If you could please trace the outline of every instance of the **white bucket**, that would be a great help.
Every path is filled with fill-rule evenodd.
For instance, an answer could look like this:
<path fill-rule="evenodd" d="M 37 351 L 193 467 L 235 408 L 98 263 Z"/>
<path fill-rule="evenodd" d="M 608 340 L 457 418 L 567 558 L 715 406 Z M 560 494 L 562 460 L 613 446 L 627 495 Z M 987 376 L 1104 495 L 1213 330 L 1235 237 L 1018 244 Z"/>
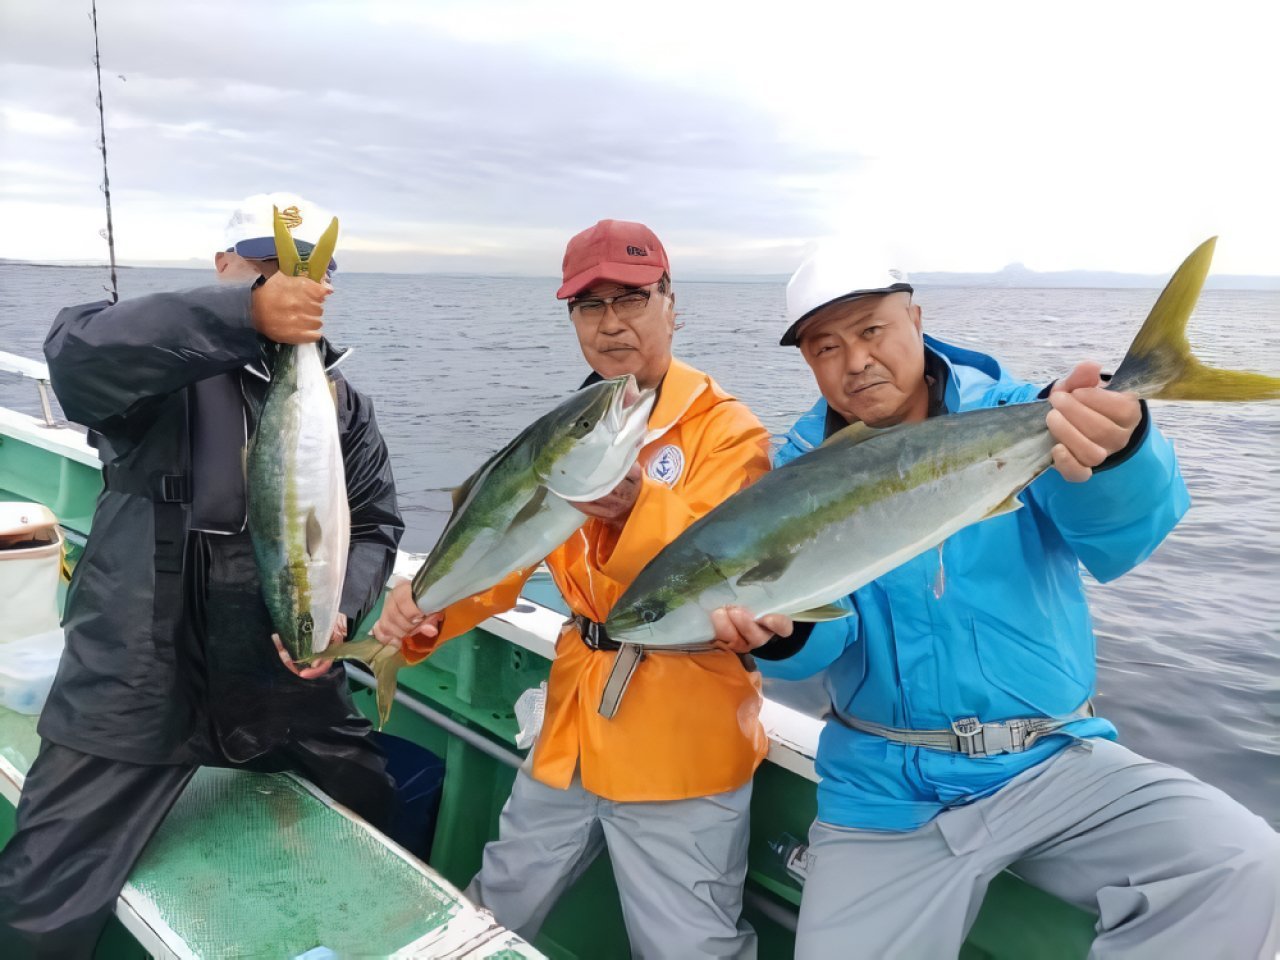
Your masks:
<path fill-rule="evenodd" d="M 23 713 L 38 714 L 47 696 L 63 647 L 63 633 L 59 624 L 58 591 L 64 541 L 55 516 L 44 506 L 30 503 L 0 502 L 0 705 Z"/>

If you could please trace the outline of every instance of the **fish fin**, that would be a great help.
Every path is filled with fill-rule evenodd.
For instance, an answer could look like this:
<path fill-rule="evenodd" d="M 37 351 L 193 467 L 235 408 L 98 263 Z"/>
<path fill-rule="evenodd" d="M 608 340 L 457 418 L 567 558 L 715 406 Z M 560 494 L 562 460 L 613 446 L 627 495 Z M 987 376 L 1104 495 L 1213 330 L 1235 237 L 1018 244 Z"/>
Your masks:
<path fill-rule="evenodd" d="M 1018 493 L 1012 493 L 983 516 L 983 520 L 1015 512 L 1023 507 L 1023 503 L 1018 497 Z"/>
<path fill-rule="evenodd" d="M 520 526 L 537 515 L 547 495 L 547 489 L 540 485 L 535 488 L 534 493 L 512 520 L 508 530 L 513 529 Z"/>
<path fill-rule="evenodd" d="M 853 610 L 836 603 L 832 603 L 791 614 L 791 619 L 795 621 L 808 622 L 821 622 L 845 618 L 853 614 Z"/>
<path fill-rule="evenodd" d="M 496 452 L 483 463 L 452 492 L 452 503 L 454 514 L 462 508 L 471 492 L 492 470 L 494 466 L 522 442 L 529 431 L 528 427 L 502 448 Z"/>
<path fill-rule="evenodd" d="M 324 281 L 336 245 L 339 226 L 338 220 L 335 216 L 315 244 L 306 261 L 306 273 L 313 280 L 320 282 Z"/>
<path fill-rule="evenodd" d="M 737 585 L 748 585 L 760 583 L 774 582 L 785 573 L 790 564 L 791 558 L 784 556 L 769 556 L 739 576 L 736 582 Z"/>
<path fill-rule="evenodd" d="M 395 651 L 390 655 L 385 655 L 375 660 L 373 667 L 376 683 L 376 696 L 379 718 L 378 730 L 382 729 L 388 721 L 397 689 L 397 674 L 407 663 L 402 651 L 384 645 L 384 649 Z"/>
<path fill-rule="evenodd" d="M 856 445 L 888 432 L 894 428 L 873 428 L 860 421 L 856 421 L 833 434 L 819 446 L 824 447 L 833 446 L 839 444 Z"/>
<path fill-rule="evenodd" d="M 345 642 L 322 651 L 318 651 L 296 659 L 296 663 L 305 664 L 322 659 L 345 660 L 355 660 L 370 666 L 390 647 L 370 636 L 359 640 Z"/>
<path fill-rule="evenodd" d="M 315 557 L 318 553 L 323 542 L 323 531 L 313 507 L 308 510 L 305 522 L 305 549 L 309 557 Z"/>
<path fill-rule="evenodd" d="M 454 489 L 451 494 L 452 508 L 455 513 L 463 506 L 472 490 L 487 472 L 494 461 L 492 457 Z"/>
<path fill-rule="evenodd" d="M 1256 373 L 1216 369 L 1205 365 L 1192 354 L 1185 332 L 1209 269 L 1216 241 L 1214 236 L 1197 247 L 1178 268 L 1165 286 L 1109 385 L 1110 389 L 1133 392 L 1150 399 L 1179 400 L 1251 401 L 1280 398 L 1280 379 Z"/>
<path fill-rule="evenodd" d="M 451 491 L 451 502 L 453 510 L 458 510 L 466 498 L 471 487 L 470 478 Z"/>
<path fill-rule="evenodd" d="M 297 659 L 296 663 L 305 664 L 324 659 L 357 661 L 371 669 L 377 682 L 376 693 L 379 716 L 379 730 L 383 727 L 389 717 L 397 686 L 397 675 L 400 669 L 407 664 L 402 651 L 393 646 L 382 643 L 372 636 L 356 641 L 346 642 Z"/>
<path fill-rule="evenodd" d="M 293 238 L 277 207 L 273 207 L 274 231 L 276 253 L 280 272 L 290 276 L 298 275 L 302 262 Z"/>

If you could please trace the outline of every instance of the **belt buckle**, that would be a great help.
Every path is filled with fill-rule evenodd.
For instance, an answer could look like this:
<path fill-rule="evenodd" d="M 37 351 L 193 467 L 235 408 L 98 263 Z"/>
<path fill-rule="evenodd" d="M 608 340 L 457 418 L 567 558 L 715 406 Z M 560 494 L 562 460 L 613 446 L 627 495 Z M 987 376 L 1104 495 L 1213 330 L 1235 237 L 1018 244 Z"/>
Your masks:
<path fill-rule="evenodd" d="M 964 717 L 951 722 L 951 729 L 958 737 L 965 738 L 972 737 L 983 729 L 983 725 L 977 717 Z"/>
<path fill-rule="evenodd" d="M 951 728 L 959 740 L 960 751 L 970 757 L 987 757 L 1008 753 L 1021 753 L 1031 745 L 1039 734 L 1031 733 L 1030 723 L 1022 719 L 985 723 L 980 722 L 977 717 L 965 717 L 952 722 Z"/>
<path fill-rule="evenodd" d="M 1021 753 L 1029 744 L 1027 740 L 1027 723 L 1022 720 L 1014 720 L 975 724 L 977 728 L 973 733 L 966 735 L 957 733 L 961 738 L 963 752 L 969 757 L 989 757 L 1009 753 Z"/>
<path fill-rule="evenodd" d="M 959 742 L 959 751 L 969 757 L 985 755 L 985 747 L 984 726 L 978 718 L 973 716 L 954 719 L 950 725 Z"/>
<path fill-rule="evenodd" d="M 988 756 L 1021 752 L 1024 747 L 1023 742 L 1025 731 L 1023 722 L 1015 720 L 987 724 L 984 728 L 984 754 Z"/>
<path fill-rule="evenodd" d="M 580 633 L 585 643 L 590 649 L 600 651 L 600 641 L 599 630 L 600 626 L 596 621 L 585 618 L 579 620 L 579 627 Z"/>

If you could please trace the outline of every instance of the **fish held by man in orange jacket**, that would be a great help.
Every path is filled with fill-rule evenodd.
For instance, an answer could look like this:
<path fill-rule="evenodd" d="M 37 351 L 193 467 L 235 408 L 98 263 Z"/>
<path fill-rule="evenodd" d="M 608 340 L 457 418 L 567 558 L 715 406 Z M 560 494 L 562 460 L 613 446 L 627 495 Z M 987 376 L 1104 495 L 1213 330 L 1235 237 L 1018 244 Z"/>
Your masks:
<path fill-rule="evenodd" d="M 631 375 L 595 383 L 581 390 L 535 421 L 490 459 L 454 492 L 454 509 L 440 537 L 413 581 L 413 596 L 422 612 L 433 612 L 492 587 L 514 571 L 536 564 L 587 522 L 588 516 L 572 504 L 593 501 L 609 493 L 622 481 L 643 447 L 656 392 L 639 389 Z M 371 637 L 324 651 L 300 662 L 321 658 L 362 660 L 377 676 L 379 715 L 384 724 L 393 702 L 396 674 L 406 661 L 400 651 Z"/>

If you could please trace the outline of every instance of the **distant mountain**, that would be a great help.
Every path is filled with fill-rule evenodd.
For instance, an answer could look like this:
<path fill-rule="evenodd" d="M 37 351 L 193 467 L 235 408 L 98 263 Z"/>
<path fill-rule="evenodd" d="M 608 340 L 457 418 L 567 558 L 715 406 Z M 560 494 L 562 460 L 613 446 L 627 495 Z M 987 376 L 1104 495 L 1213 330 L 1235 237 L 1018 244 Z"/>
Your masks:
<path fill-rule="evenodd" d="M 1169 276 L 1081 270 L 1039 272 L 1031 270 L 1021 263 L 1012 263 L 995 273 L 970 273 L 913 271 L 909 278 L 914 285 L 929 286 L 1019 288 L 1162 289 Z M 1271 276 L 1210 274 L 1204 289 L 1235 290 L 1280 291 L 1280 277 Z"/>
<path fill-rule="evenodd" d="M 0 266 L 27 266 L 61 268 L 97 268 L 108 269 L 109 265 L 106 261 L 96 260 L 39 260 L 35 261 L 0 257 Z M 133 260 L 126 262 L 117 262 L 116 269 L 121 270 L 140 268 L 190 269 L 201 269 L 211 266 L 211 260 L 193 258 L 183 261 L 161 260 Z"/>
<path fill-rule="evenodd" d="M 57 268 L 74 268 L 97 267 L 107 268 L 108 263 L 96 261 L 32 261 L 16 259 L 0 258 L 0 266 L 27 266 Z M 130 269 L 130 266 L 118 264 L 116 269 Z"/>

